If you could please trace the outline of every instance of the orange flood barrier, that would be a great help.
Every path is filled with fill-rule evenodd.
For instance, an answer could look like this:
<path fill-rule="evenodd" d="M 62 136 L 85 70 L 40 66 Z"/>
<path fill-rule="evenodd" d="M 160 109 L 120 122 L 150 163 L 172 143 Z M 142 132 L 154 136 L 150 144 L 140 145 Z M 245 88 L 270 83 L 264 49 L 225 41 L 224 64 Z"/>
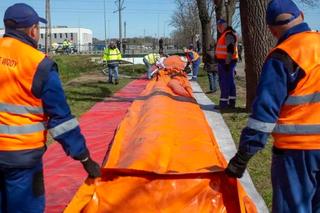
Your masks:
<path fill-rule="evenodd" d="M 227 177 L 222 171 L 226 166 L 226 161 L 220 152 L 214 136 L 201 109 L 192 95 L 192 90 L 186 76 L 182 71 L 186 64 L 177 56 L 172 56 L 164 61 L 165 66 L 150 82 L 139 98 L 134 101 L 118 128 L 111 148 L 108 152 L 105 163 L 102 170 L 103 174 L 101 179 L 93 180 L 87 180 L 80 188 L 66 209 L 66 213 L 83 212 L 164 212 L 168 213 L 185 212 L 228 212 L 232 213 L 243 212 L 257 212 L 255 205 L 247 195 L 238 180 Z"/>

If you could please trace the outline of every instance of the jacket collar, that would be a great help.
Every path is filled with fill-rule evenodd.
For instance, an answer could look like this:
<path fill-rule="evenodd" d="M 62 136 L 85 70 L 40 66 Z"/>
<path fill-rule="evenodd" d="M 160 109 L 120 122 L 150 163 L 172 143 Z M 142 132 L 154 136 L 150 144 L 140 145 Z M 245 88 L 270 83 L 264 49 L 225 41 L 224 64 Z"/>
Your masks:
<path fill-rule="evenodd" d="M 291 36 L 298 33 L 309 31 L 311 30 L 308 25 L 307 23 L 302 23 L 300 24 L 295 26 L 290 29 L 283 35 L 281 37 L 278 41 L 278 45 L 287 39 Z"/>
<path fill-rule="evenodd" d="M 18 31 L 14 29 L 6 28 L 5 31 L 5 33 L 3 37 L 9 37 L 14 38 L 33 47 L 36 48 L 37 48 L 37 42 L 31 38 L 26 34 L 22 32 Z"/>

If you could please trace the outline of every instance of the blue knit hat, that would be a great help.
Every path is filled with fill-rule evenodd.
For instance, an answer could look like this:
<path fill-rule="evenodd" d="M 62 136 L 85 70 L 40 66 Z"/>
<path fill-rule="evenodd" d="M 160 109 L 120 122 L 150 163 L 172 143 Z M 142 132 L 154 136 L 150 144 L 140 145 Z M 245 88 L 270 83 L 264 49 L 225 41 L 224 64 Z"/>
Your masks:
<path fill-rule="evenodd" d="M 268 5 L 266 13 L 266 20 L 268 25 L 273 25 L 271 26 L 279 25 L 283 25 L 287 24 L 298 17 L 301 13 L 301 12 L 295 3 L 291 0 L 271 0 Z M 280 21 L 276 21 L 277 17 L 281 14 L 290 14 L 293 16 L 292 17 L 286 20 Z"/>
<path fill-rule="evenodd" d="M 217 22 L 217 24 L 223 24 L 227 22 L 223 19 L 218 19 Z"/>

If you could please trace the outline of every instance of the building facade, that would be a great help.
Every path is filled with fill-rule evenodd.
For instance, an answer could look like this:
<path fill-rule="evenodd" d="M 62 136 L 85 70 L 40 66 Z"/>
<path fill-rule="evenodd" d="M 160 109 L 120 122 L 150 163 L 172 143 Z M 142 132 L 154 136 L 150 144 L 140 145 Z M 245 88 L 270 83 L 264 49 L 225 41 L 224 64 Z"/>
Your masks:
<path fill-rule="evenodd" d="M 61 45 L 65 39 L 69 40 L 74 48 L 78 51 L 80 52 L 91 51 L 92 47 L 93 37 L 92 31 L 90 29 L 82 28 L 70 28 L 65 26 L 57 27 L 51 28 L 51 39 L 52 41 L 51 46 Z M 45 28 L 41 28 L 40 31 L 39 49 L 43 49 L 45 46 Z M 4 33 L 4 29 L 0 29 L 0 37 L 2 37 Z"/>

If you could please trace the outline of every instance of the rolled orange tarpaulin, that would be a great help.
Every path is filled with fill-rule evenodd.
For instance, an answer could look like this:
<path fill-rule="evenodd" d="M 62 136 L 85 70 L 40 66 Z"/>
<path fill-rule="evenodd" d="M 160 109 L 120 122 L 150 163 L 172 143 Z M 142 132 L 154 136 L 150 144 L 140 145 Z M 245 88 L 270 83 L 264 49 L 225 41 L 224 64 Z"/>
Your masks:
<path fill-rule="evenodd" d="M 164 63 L 166 67 L 158 72 L 157 76 L 153 78 L 139 97 L 133 103 L 124 119 L 120 124 L 115 136 L 114 141 L 102 171 L 102 178 L 90 183 L 84 183 L 80 188 L 71 202 L 64 212 L 175 212 L 257 212 L 255 206 L 243 189 L 239 181 L 226 176 L 223 171 L 226 165 L 226 161 L 221 153 L 209 126 L 202 111 L 192 95 L 192 91 L 186 75 L 182 71 L 185 65 L 179 56 L 170 56 Z"/>

